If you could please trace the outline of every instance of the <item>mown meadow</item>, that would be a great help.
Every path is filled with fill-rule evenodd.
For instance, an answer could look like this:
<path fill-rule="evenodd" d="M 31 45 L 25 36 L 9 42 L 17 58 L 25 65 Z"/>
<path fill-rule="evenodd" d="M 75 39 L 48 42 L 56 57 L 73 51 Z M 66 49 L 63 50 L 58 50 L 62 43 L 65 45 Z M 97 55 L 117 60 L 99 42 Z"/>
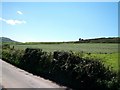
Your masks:
<path fill-rule="evenodd" d="M 118 44 L 104 43 L 61 43 L 59 44 L 11 44 L 12 45 L 7 44 L 3 44 L 2 57 L 2 59 L 25 70 L 34 74 L 39 75 L 45 78 L 47 78 L 61 85 L 64 85 L 74 89 L 80 89 L 85 90 L 85 89 L 89 90 L 90 88 L 94 90 L 102 90 L 100 89 L 107 90 L 118 90 L 120 89 L 118 73 L 119 67 L 119 60 Z"/>
<path fill-rule="evenodd" d="M 118 71 L 118 54 L 119 56 L 118 48 L 118 44 L 110 43 L 78 43 L 80 44 L 76 43 L 78 44 L 74 43 L 63 43 L 59 44 L 39 44 L 35 45 L 37 44 L 27 45 L 11 45 L 12 48 L 14 46 L 15 49 L 25 50 L 27 48 L 39 48 L 43 50 L 43 51 L 52 52 L 57 51 L 55 50 L 66 51 L 71 51 L 77 53 L 83 53 L 84 56 L 86 57 L 86 56 L 94 58 L 99 58 L 107 65 L 113 67 L 113 70 Z"/>
<path fill-rule="evenodd" d="M 44 50 L 45 51 L 52 52 L 56 50 L 62 50 L 66 51 L 81 52 L 82 51 L 88 53 L 117 53 L 118 51 L 118 44 L 104 43 L 78 43 L 80 44 L 74 43 L 61 43 L 59 44 L 31 44 L 33 45 L 27 44 L 15 45 L 15 48 L 18 49 L 33 48 L 40 48 Z"/>

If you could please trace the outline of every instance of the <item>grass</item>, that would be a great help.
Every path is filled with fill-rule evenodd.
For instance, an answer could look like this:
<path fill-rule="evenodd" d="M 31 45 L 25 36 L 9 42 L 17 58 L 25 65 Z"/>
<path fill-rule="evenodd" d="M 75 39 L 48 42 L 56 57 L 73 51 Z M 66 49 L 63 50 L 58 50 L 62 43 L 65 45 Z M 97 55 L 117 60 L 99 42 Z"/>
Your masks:
<path fill-rule="evenodd" d="M 103 61 L 106 66 L 114 67 L 113 68 L 114 71 L 118 71 L 119 67 L 118 62 L 118 44 L 106 43 L 81 43 L 77 44 L 71 43 L 68 44 L 64 43 L 62 44 L 45 44 L 29 45 L 14 45 L 15 49 L 19 49 L 34 48 L 39 48 L 44 50 L 42 51 L 52 52 L 56 50 L 72 51 L 75 52 L 81 52 L 81 51 L 85 53 L 90 53 L 92 54 L 88 56 L 90 57 L 99 58 Z M 13 46 L 12 44 L 11 47 Z"/>
<path fill-rule="evenodd" d="M 92 54 L 88 56 L 88 54 L 86 57 L 94 58 L 98 58 L 98 59 L 102 60 L 106 67 L 107 66 L 111 67 L 112 70 L 116 72 L 118 72 L 119 67 L 118 58 L 119 60 L 118 55 L 119 57 L 120 53 L 110 53 L 106 54 Z"/>
<path fill-rule="evenodd" d="M 68 44 L 62 43 L 64 44 L 45 44 L 31 45 L 15 45 L 15 48 L 20 49 L 24 49 L 28 47 L 31 48 L 40 48 L 44 50 L 45 51 L 52 52 L 56 50 L 62 50 L 66 51 L 81 52 L 82 51 L 86 53 L 117 53 L 118 51 L 118 44 L 114 44 L 100 43 L 88 43 L 74 44 L 72 43 Z"/>

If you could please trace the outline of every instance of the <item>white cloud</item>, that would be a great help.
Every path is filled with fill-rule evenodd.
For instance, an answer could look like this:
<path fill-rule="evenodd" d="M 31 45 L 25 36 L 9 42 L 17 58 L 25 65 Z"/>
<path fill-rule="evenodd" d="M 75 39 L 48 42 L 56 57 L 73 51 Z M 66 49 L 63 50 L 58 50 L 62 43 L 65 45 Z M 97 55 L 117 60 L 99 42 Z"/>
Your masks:
<path fill-rule="evenodd" d="M 25 23 L 23 24 L 27 23 L 23 20 L 22 21 L 18 20 L 6 20 L 6 23 L 12 25 L 21 24 Z"/>
<path fill-rule="evenodd" d="M 22 15 L 23 13 L 21 11 L 17 11 L 18 14 Z"/>
<path fill-rule="evenodd" d="M 1 22 L 2 21 L 6 21 L 6 20 L 0 17 Z"/>
<path fill-rule="evenodd" d="M 10 25 L 23 24 L 27 23 L 25 22 L 27 21 L 21 20 L 12 20 L 14 19 L 7 20 L 0 17 L 0 20 L 5 22 Z"/>

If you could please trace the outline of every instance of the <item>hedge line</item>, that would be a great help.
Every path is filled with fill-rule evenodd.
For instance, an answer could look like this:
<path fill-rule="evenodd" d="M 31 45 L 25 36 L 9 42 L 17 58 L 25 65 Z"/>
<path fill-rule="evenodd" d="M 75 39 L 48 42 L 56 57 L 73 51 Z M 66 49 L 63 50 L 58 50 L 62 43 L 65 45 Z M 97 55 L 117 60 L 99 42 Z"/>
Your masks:
<path fill-rule="evenodd" d="M 23 69 L 34 74 L 39 75 L 45 78 L 47 78 L 54 81 L 58 83 L 69 87 L 75 89 L 87 90 L 91 89 L 96 90 L 102 90 L 100 89 L 107 90 L 119 90 L 119 85 L 117 76 L 115 72 L 111 71 L 109 67 L 107 69 L 104 65 L 100 60 L 92 60 L 89 58 L 84 58 L 71 52 L 60 51 L 56 51 L 52 53 L 48 53 L 41 50 L 43 49 L 36 49 L 28 48 L 24 51 L 22 50 L 8 49 L 4 49 L 2 52 L 2 59 Z"/>

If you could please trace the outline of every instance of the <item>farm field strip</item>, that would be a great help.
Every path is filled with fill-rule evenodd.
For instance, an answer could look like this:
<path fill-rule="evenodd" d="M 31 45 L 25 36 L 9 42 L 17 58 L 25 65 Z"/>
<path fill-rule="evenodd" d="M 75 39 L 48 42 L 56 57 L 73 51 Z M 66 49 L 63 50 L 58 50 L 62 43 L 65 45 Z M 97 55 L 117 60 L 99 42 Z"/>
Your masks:
<path fill-rule="evenodd" d="M 31 45 L 15 45 L 15 48 L 18 49 L 24 49 L 29 47 L 30 48 L 39 48 L 44 50 L 45 51 L 52 52 L 56 50 L 62 50 L 66 51 L 81 52 L 82 51 L 88 53 L 117 53 L 118 51 L 118 44 L 108 44 L 104 43 L 106 44 L 102 43 L 103 44 L 97 43 L 83 43 L 79 44 L 45 44 Z"/>
<path fill-rule="evenodd" d="M 120 67 L 119 68 L 118 58 L 119 60 L 118 55 L 119 57 L 120 53 L 113 53 L 111 54 L 91 54 L 90 57 L 98 58 L 98 59 L 102 60 L 105 65 L 108 66 L 112 67 L 112 70 L 117 71 L 118 71 Z"/>
<path fill-rule="evenodd" d="M 35 45 L 37 44 L 31 45 L 14 45 L 15 50 L 16 49 L 20 49 L 33 48 L 39 48 L 43 50 L 43 51 L 52 52 L 53 52 L 57 50 L 63 51 L 61 50 L 67 51 L 71 51 L 76 53 L 79 52 L 90 53 L 90 56 L 88 55 L 90 57 L 98 58 L 102 60 L 106 66 L 114 67 L 113 68 L 114 71 L 118 71 L 119 67 L 118 62 L 118 54 L 119 54 L 118 51 L 118 44 L 102 43 L 82 43 L 78 44 L 70 43 L 68 44 L 65 43 L 61 44 L 39 44 Z M 10 46 L 13 47 L 13 45 Z"/>

